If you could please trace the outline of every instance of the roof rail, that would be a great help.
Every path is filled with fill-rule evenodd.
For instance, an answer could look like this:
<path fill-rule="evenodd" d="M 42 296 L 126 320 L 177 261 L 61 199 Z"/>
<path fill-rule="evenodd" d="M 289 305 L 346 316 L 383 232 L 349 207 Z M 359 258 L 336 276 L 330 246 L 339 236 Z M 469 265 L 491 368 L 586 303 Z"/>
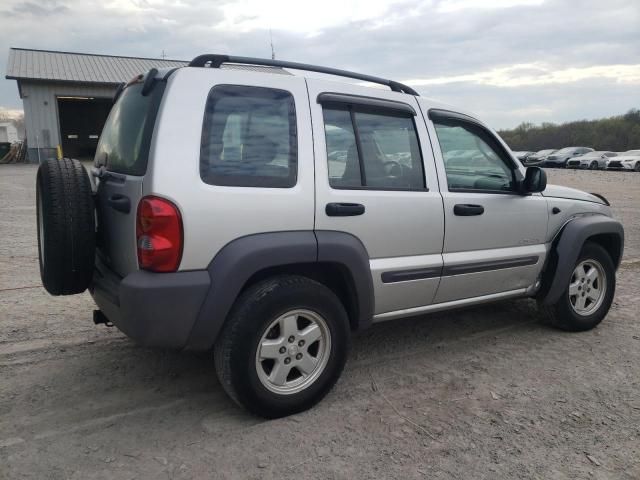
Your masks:
<path fill-rule="evenodd" d="M 338 69 L 307 64 L 270 59 L 212 54 L 206 54 L 195 57 L 188 65 L 192 67 L 205 67 L 218 68 L 224 63 L 230 63 L 254 65 L 287 68 L 321 73 L 351 78 L 373 83 L 384 85 L 389 87 L 394 91 L 419 96 L 415 90 L 408 86 L 392 80 L 382 78 Z"/>

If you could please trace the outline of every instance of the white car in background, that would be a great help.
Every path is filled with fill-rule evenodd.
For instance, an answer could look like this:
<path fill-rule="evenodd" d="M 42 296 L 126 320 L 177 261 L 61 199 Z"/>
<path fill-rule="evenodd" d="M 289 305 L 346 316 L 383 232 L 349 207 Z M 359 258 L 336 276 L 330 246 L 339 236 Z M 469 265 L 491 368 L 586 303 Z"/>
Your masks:
<path fill-rule="evenodd" d="M 620 170 L 640 172 L 640 150 L 628 150 L 630 151 L 622 152 L 618 153 L 617 157 L 613 160 L 608 163 L 606 168 L 609 170 Z"/>
<path fill-rule="evenodd" d="M 573 168 L 597 170 L 598 169 L 606 169 L 610 159 L 619 155 L 615 152 L 607 151 L 593 151 L 567 161 L 566 168 Z"/>

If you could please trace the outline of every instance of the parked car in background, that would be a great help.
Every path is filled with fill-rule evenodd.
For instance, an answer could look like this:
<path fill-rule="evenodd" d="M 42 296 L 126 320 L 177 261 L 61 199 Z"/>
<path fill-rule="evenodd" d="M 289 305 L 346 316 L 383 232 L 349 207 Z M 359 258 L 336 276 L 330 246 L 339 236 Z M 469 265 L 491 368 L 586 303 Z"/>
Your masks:
<path fill-rule="evenodd" d="M 544 149 L 537 152 L 533 155 L 534 157 L 543 161 L 546 160 L 546 157 L 558 151 L 557 149 Z"/>
<path fill-rule="evenodd" d="M 531 156 L 536 152 L 530 151 L 512 151 L 513 155 L 521 161 L 522 161 Z"/>
<path fill-rule="evenodd" d="M 546 157 L 544 164 L 545 167 L 565 168 L 568 160 L 577 156 L 582 155 L 589 152 L 593 152 L 595 150 L 593 148 L 585 147 L 565 147 L 550 155 Z"/>
<path fill-rule="evenodd" d="M 618 155 L 616 152 L 606 151 L 593 151 L 569 160 L 567 162 L 566 167 L 570 168 L 589 169 L 593 170 L 600 169 L 606 169 L 609 159 Z"/>
<path fill-rule="evenodd" d="M 517 152 L 512 152 L 515 157 L 526 167 L 540 166 L 542 164 L 542 160 L 539 159 L 535 156 L 537 152 L 525 151 L 519 151 Z"/>
<path fill-rule="evenodd" d="M 529 153 L 522 161 L 523 165 L 527 167 L 532 166 L 543 166 L 547 156 L 557 151 L 556 149 L 544 149 L 546 150 L 541 150 L 537 152 L 525 152 Z"/>
<path fill-rule="evenodd" d="M 620 152 L 614 160 L 609 161 L 606 168 L 609 170 L 622 170 L 640 172 L 640 150 L 630 150 L 625 152 Z"/>

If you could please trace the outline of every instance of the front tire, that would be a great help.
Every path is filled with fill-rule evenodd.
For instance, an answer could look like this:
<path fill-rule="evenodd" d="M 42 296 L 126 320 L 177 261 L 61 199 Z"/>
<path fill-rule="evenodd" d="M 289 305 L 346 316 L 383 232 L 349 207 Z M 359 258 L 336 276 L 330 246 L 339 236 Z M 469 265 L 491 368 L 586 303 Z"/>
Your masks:
<path fill-rule="evenodd" d="M 232 399 L 253 413 L 268 418 L 277 418 L 306 410 L 321 400 L 331 389 L 341 374 L 347 358 L 350 341 L 349 321 L 343 305 L 333 292 L 325 286 L 305 277 L 285 275 L 264 280 L 247 289 L 238 299 L 214 347 L 215 367 L 222 386 Z"/>
<path fill-rule="evenodd" d="M 592 170 L 597 170 L 598 168 L 598 162 L 596 161 L 591 162 L 589 169 L 590 168 Z"/>
<path fill-rule="evenodd" d="M 603 247 L 595 243 L 586 242 L 574 267 L 573 273 L 565 290 L 555 304 L 541 307 L 543 318 L 543 322 L 560 329 L 574 332 L 590 330 L 596 327 L 608 313 L 615 294 L 615 268 L 610 256 Z"/>

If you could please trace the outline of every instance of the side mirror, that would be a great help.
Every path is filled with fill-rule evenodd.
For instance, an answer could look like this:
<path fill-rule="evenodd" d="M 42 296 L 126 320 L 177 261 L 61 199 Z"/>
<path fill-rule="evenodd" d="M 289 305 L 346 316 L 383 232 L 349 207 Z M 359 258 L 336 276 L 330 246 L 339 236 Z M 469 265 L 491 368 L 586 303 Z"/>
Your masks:
<path fill-rule="evenodd" d="M 525 179 L 522 182 L 521 189 L 524 194 L 541 192 L 545 190 L 547 183 L 547 177 L 546 172 L 542 169 L 538 167 L 533 166 L 526 169 Z"/>

